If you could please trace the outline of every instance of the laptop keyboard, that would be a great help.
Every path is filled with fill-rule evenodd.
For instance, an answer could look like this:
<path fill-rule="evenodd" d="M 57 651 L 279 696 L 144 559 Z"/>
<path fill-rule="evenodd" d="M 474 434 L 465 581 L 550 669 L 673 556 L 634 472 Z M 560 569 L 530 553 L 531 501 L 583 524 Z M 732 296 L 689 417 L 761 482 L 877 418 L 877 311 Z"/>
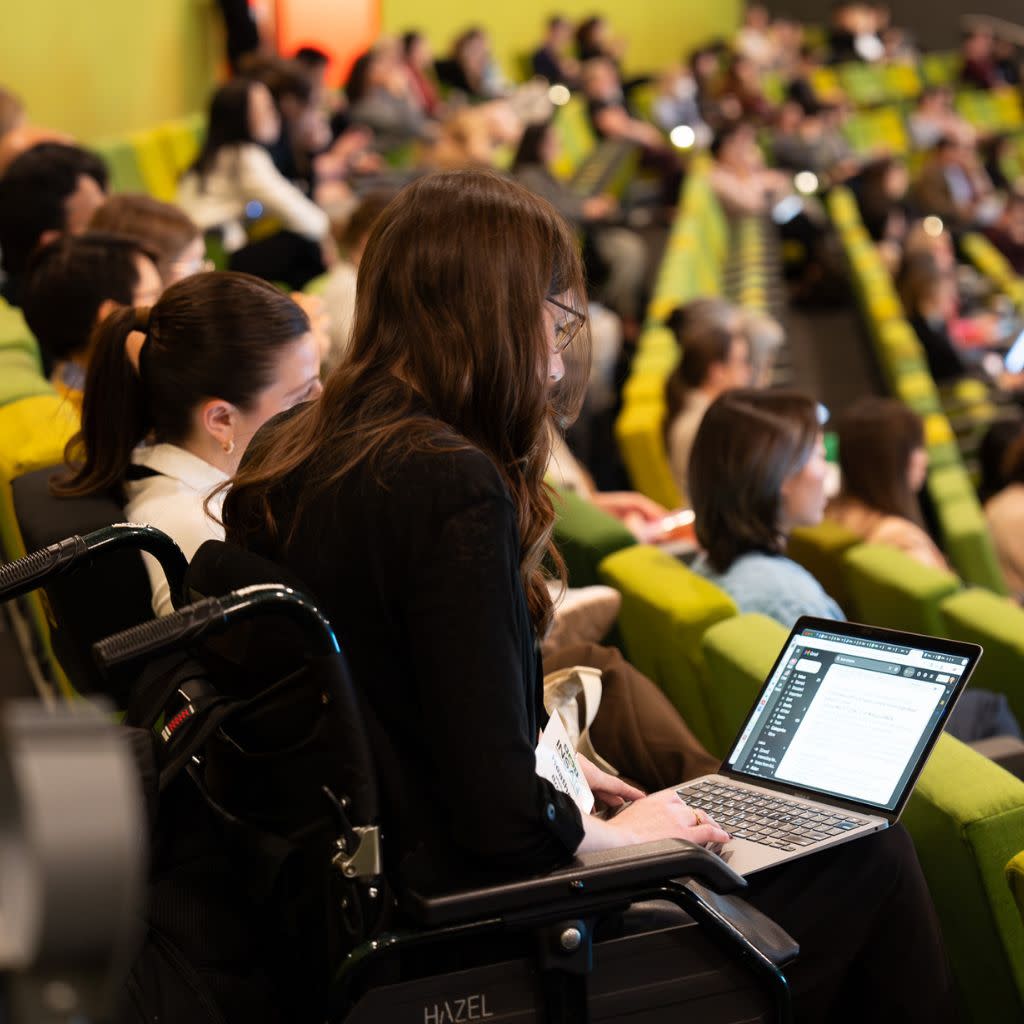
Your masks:
<path fill-rule="evenodd" d="M 765 791 L 757 791 L 716 780 L 706 780 L 676 789 L 678 794 L 690 807 L 705 812 L 733 837 L 743 839 L 780 850 L 793 851 L 851 830 L 867 823 L 865 819 L 824 809 L 817 810 Z"/>

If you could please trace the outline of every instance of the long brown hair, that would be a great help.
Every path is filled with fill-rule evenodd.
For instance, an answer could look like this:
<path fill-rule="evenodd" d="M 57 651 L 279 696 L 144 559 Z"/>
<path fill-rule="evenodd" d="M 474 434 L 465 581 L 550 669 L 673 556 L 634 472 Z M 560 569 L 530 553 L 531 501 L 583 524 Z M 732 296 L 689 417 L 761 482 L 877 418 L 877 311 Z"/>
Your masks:
<path fill-rule="evenodd" d="M 860 399 L 836 418 L 835 427 L 839 443 L 839 461 L 842 477 L 842 496 L 858 499 L 872 509 L 887 515 L 899 516 L 919 523 L 920 513 L 916 495 L 911 491 L 908 475 L 911 453 L 924 446 L 924 429 L 922 420 L 915 412 L 898 400 L 871 396 Z"/>
<path fill-rule="evenodd" d="M 785 480 L 808 462 L 820 432 L 817 403 L 799 392 L 738 389 L 724 393 L 710 405 L 697 432 L 689 464 L 688 481 L 695 517 L 695 531 L 713 569 L 725 573 L 737 558 L 751 551 L 779 554 L 785 549 L 786 538 L 780 527 L 782 501 L 780 491 Z"/>
<path fill-rule="evenodd" d="M 566 376 L 552 388 L 548 384 L 550 341 L 542 313 L 546 296 L 560 296 L 581 313 L 586 310 L 581 262 L 572 229 L 547 202 L 489 171 L 455 171 L 426 176 L 404 188 L 376 221 L 359 266 L 355 319 L 350 349 L 328 378 L 322 398 L 278 427 L 269 427 L 244 462 L 225 501 L 224 520 L 229 538 L 244 545 L 249 537 L 268 535 L 279 553 L 288 546 L 312 498 L 366 461 L 379 473 L 383 460 L 452 445 L 474 446 L 490 457 L 503 477 L 517 509 L 521 546 L 520 571 L 535 626 L 543 631 L 552 611 L 541 565 L 546 553 L 563 572 L 551 540 L 554 512 L 544 476 L 550 454 L 550 424 L 564 425 L 578 412 L 589 367 L 589 335 L 585 327 L 566 351 Z M 300 466 L 307 484 L 288 496 L 290 526 L 276 521 L 272 498 Z"/>

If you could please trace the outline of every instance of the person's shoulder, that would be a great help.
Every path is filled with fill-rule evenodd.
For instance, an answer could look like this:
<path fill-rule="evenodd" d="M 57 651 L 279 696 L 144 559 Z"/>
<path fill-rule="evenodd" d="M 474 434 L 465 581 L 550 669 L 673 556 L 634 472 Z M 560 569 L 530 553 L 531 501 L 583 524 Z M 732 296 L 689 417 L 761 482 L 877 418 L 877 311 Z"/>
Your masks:
<path fill-rule="evenodd" d="M 479 448 L 457 435 L 428 424 L 421 428 L 423 432 L 415 446 L 399 453 L 393 461 L 387 474 L 389 485 L 399 491 L 416 491 L 433 496 L 436 503 L 444 507 L 453 508 L 485 501 L 511 501 L 509 491 L 495 462 Z"/>
<path fill-rule="evenodd" d="M 812 592 L 816 594 L 822 589 L 815 577 L 802 566 L 785 555 L 754 551 L 745 553 L 735 560 L 726 575 L 753 591 L 772 594 L 778 592 L 782 586 L 791 591 Z"/>

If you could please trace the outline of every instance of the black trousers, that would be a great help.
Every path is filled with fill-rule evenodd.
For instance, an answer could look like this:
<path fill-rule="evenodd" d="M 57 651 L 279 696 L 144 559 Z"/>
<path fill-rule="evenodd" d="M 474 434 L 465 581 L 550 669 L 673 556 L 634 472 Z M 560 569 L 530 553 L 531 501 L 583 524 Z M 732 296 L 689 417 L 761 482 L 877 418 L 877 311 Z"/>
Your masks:
<path fill-rule="evenodd" d="M 229 261 L 229 269 L 250 274 L 271 282 L 286 284 L 290 290 L 300 290 L 311 280 L 325 271 L 319 244 L 285 229 L 258 241 L 251 243 L 231 254 Z"/>
<path fill-rule="evenodd" d="M 787 930 L 801 945 L 800 959 L 786 971 L 792 987 L 797 1021 L 836 1024 L 870 1021 L 874 1024 L 943 1024 L 957 1020 L 952 980 L 935 910 L 910 837 L 900 825 L 752 876 L 744 898 Z"/>

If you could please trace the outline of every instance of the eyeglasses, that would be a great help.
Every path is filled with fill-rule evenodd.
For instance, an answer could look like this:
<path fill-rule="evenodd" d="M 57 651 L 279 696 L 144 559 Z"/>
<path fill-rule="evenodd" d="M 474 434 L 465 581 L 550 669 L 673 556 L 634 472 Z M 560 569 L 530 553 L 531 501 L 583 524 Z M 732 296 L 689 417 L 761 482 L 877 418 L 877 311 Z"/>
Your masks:
<path fill-rule="evenodd" d="M 561 353 L 574 339 L 580 332 L 586 322 L 586 315 L 552 297 L 548 296 L 545 300 L 569 315 L 570 320 L 555 325 L 555 343 L 553 349 L 554 353 Z"/>

